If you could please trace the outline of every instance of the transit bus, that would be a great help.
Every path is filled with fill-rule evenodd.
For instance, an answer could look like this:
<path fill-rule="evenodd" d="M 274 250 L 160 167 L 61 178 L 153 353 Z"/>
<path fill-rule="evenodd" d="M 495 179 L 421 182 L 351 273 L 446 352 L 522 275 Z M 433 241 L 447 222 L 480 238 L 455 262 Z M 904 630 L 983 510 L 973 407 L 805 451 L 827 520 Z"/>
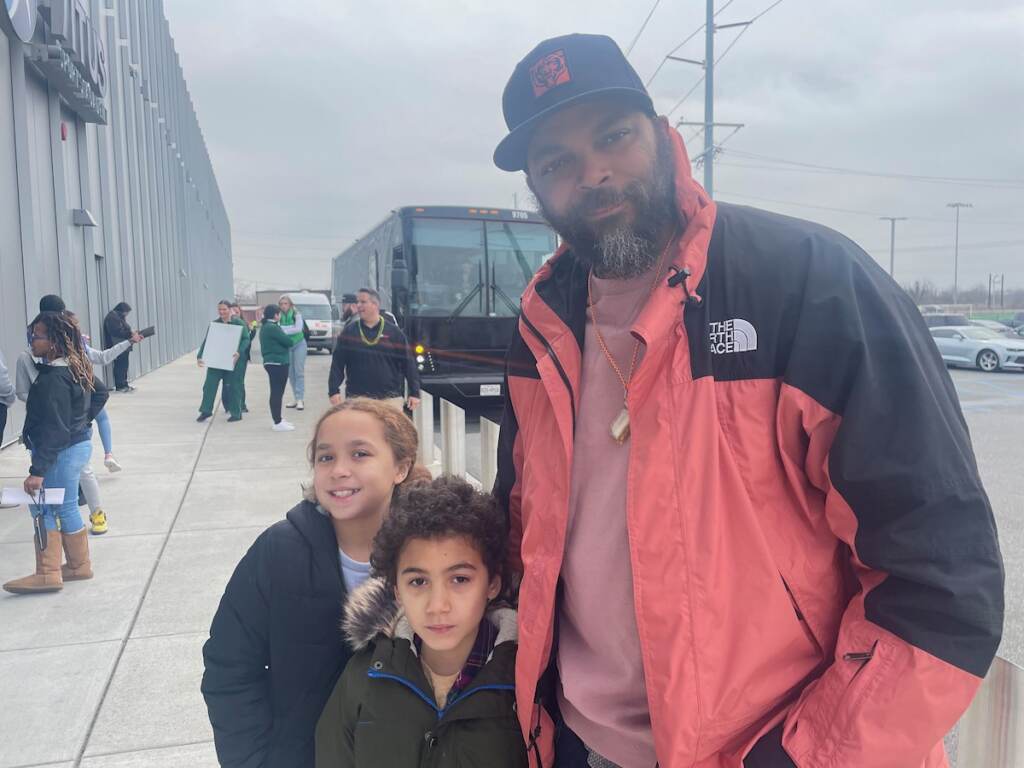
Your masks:
<path fill-rule="evenodd" d="M 332 260 L 332 290 L 335 302 L 362 287 L 375 288 L 381 295 L 383 309 L 392 311 L 413 347 L 423 385 L 430 393 L 471 399 L 503 396 L 504 357 L 519 315 L 520 298 L 532 276 L 557 248 L 557 236 L 541 216 L 528 211 L 446 206 L 410 206 L 393 210 L 382 222 Z"/>

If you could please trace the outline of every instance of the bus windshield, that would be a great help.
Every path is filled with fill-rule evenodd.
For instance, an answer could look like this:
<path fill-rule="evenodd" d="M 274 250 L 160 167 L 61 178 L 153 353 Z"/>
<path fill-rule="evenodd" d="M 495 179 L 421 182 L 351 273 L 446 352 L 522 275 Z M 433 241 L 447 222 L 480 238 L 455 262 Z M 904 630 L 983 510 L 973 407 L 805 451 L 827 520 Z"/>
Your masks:
<path fill-rule="evenodd" d="M 513 316 L 518 313 L 520 298 L 532 276 L 554 252 L 556 247 L 555 235 L 546 225 L 537 223 L 487 221 L 486 230 L 492 300 L 491 314 L 499 316 Z"/>
<path fill-rule="evenodd" d="M 546 225 L 537 223 L 490 221 L 483 222 L 469 219 L 413 219 L 411 247 L 413 254 L 411 280 L 410 309 L 413 314 L 424 316 L 458 316 L 462 317 L 513 316 L 518 312 L 520 297 L 532 275 L 555 250 L 555 235 Z"/>

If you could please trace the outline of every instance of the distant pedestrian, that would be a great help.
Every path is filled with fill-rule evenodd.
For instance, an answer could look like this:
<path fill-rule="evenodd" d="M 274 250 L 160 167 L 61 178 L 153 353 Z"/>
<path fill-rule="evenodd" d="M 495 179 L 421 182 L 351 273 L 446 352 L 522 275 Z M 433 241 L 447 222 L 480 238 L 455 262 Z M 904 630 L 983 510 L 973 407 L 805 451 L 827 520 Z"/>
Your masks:
<path fill-rule="evenodd" d="M 295 307 L 288 295 L 282 295 L 279 300 L 278 305 L 281 311 L 280 325 L 283 331 L 293 339 L 294 343 L 289 352 L 289 377 L 292 387 L 294 401 L 286 407 L 304 411 L 304 373 L 307 354 L 307 346 L 304 330 L 305 326 L 303 316 Z"/>
<path fill-rule="evenodd" d="M 341 319 L 343 324 L 347 324 L 350 319 L 358 317 L 356 305 L 358 300 L 356 294 L 352 293 L 343 294 L 341 307 L 342 311 L 342 315 Z"/>
<path fill-rule="evenodd" d="M 230 300 L 223 300 L 218 303 L 218 319 L 212 322 L 239 326 L 239 339 L 237 351 L 233 354 L 234 368 L 230 370 L 207 368 L 200 411 L 197 421 L 202 422 L 211 417 L 213 413 L 218 386 L 222 384 L 222 398 L 226 403 L 230 416 L 228 422 L 236 422 L 241 420 L 241 406 L 238 394 L 240 389 L 237 383 L 242 357 L 247 352 L 249 345 L 249 334 L 242 321 L 231 317 Z M 203 358 L 206 342 L 205 338 L 198 352 L 198 367 L 206 367 Z"/>
<path fill-rule="evenodd" d="M 66 313 L 45 312 L 37 316 L 29 327 L 33 354 L 42 361 L 38 377 L 31 387 L 26 406 L 26 416 L 22 434 L 26 446 L 31 452 L 31 467 L 23 485 L 26 493 L 36 495 L 48 490 L 64 490 L 63 503 L 34 505 L 36 567 L 35 574 L 3 584 L 6 591 L 18 594 L 56 591 L 62 588 L 64 580 L 90 579 L 93 575 L 87 535 L 78 507 L 79 475 L 91 456 L 91 421 L 107 401 L 107 389 L 93 374 L 77 325 Z M 62 547 L 67 557 L 67 566 L 61 567 Z"/>
<path fill-rule="evenodd" d="M 347 397 L 359 396 L 387 400 L 400 411 L 405 404 L 413 411 L 419 404 L 420 385 L 418 372 L 406 337 L 399 327 L 381 314 L 379 294 L 374 289 L 364 288 L 358 292 L 358 307 L 360 319 L 347 324 L 335 343 L 328 385 L 328 394 L 332 404 L 341 403 L 340 387 L 347 379 L 346 392 Z M 404 396 L 408 384 L 408 398 Z"/>
<path fill-rule="evenodd" d="M 105 348 L 110 348 L 124 341 L 132 339 L 133 330 L 127 321 L 127 315 L 133 310 L 130 305 L 122 301 L 115 306 L 106 316 L 103 326 L 103 343 Z M 128 383 L 129 356 L 131 349 L 127 349 L 115 359 L 113 364 L 114 382 L 116 391 L 123 393 L 132 392 L 135 388 Z"/>
<path fill-rule="evenodd" d="M 352 653 L 337 637 L 345 598 L 369 577 L 371 544 L 399 487 L 405 483 L 415 459 L 418 435 L 411 421 L 384 404 L 356 398 L 327 411 L 318 423 L 307 452 L 314 478 L 304 500 L 258 537 L 232 573 L 202 649 L 205 668 L 201 688 L 206 702 L 220 765 L 235 768 L 314 768 L 314 727 L 329 695 Z"/>
<path fill-rule="evenodd" d="M 251 359 L 251 343 L 255 334 L 251 330 L 242 315 L 241 308 L 238 303 L 232 302 L 230 306 L 232 319 L 239 320 L 245 327 L 245 332 L 249 337 L 250 344 L 241 356 L 239 360 L 239 366 L 237 380 L 238 380 L 240 408 L 242 413 L 247 413 L 245 380 L 248 364 Z"/>
<path fill-rule="evenodd" d="M 282 419 L 282 401 L 288 378 L 289 362 L 289 353 L 295 341 L 280 328 L 279 322 L 281 311 L 277 305 L 270 304 L 265 307 L 263 313 L 263 321 L 259 334 L 260 345 L 264 368 L 269 378 L 270 390 L 269 406 L 274 424 L 272 428 L 275 431 L 294 431 L 294 425 Z"/>
<path fill-rule="evenodd" d="M 9 407 L 14 404 L 16 399 L 14 386 L 9 374 L 1 350 L 0 352 L 0 445 L 3 441 L 3 437 L 7 419 L 7 412 Z"/>
<path fill-rule="evenodd" d="M 93 535 L 102 535 L 108 531 L 107 516 L 102 504 L 99 484 L 89 463 L 83 468 L 79 481 L 81 491 L 90 510 L 90 530 Z M 32 385 L 38 376 L 39 363 L 30 347 L 20 354 L 16 364 L 16 379 L 15 386 L 17 398 L 26 402 Z M 83 334 L 82 338 L 86 355 L 90 363 L 103 366 L 109 364 L 134 344 L 142 342 L 143 337 L 134 331 L 132 338 L 121 342 L 108 349 L 102 351 L 89 346 L 89 338 Z M 104 448 L 104 464 L 110 472 L 119 472 L 122 468 L 112 454 L 112 430 L 108 413 L 104 406 L 95 416 L 94 420 Z M 65 312 L 70 320 L 78 325 L 77 317 L 67 309 L 61 296 L 51 294 L 41 297 L 39 305 L 40 312 Z"/>

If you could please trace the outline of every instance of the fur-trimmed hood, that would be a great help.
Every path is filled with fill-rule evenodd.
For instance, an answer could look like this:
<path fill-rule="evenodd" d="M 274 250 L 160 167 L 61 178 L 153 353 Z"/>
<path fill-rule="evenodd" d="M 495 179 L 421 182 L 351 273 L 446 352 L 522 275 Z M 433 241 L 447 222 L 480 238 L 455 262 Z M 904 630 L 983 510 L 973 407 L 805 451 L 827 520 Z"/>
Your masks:
<path fill-rule="evenodd" d="M 350 594 L 346 602 L 341 627 L 344 638 L 356 653 L 369 646 L 374 639 L 380 636 L 395 639 L 407 639 L 415 654 L 415 646 L 412 641 L 414 635 L 411 625 L 402 611 L 391 590 L 382 578 L 371 578 Z M 495 647 L 506 642 L 516 642 L 518 637 L 517 614 L 515 609 L 507 606 L 491 607 L 487 612 L 487 617 L 498 630 Z"/>

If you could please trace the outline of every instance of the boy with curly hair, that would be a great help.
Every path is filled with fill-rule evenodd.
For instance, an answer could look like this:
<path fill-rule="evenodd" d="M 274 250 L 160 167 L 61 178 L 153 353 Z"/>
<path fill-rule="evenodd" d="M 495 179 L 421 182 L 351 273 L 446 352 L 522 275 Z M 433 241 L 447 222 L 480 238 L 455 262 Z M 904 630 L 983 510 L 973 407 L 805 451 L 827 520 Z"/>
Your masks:
<path fill-rule="evenodd" d="M 343 631 L 355 653 L 323 711 L 316 730 L 316 768 L 377 768 L 381 766 L 486 766 L 490 768 L 524 768 L 529 763 L 514 711 L 514 674 L 517 630 L 515 609 L 497 604 L 505 583 L 505 524 L 491 498 L 458 478 L 446 477 L 412 487 L 397 499 L 374 540 L 371 562 L 375 577 L 354 592 L 346 603 Z"/>

